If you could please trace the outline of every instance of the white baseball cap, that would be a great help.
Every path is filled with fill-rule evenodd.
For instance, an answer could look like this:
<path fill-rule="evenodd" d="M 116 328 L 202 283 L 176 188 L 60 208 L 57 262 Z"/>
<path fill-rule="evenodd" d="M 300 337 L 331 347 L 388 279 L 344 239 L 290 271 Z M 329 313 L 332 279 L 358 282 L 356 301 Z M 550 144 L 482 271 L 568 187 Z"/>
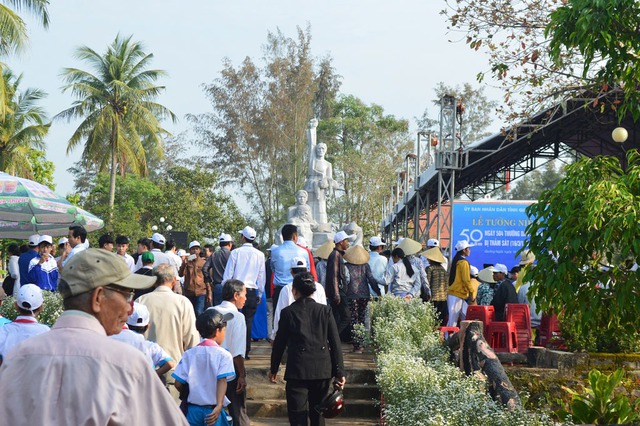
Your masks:
<path fill-rule="evenodd" d="M 63 237 L 61 238 L 60 238 L 58 242 L 58 246 L 68 243 L 68 239 L 67 237 Z"/>
<path fill-rule="evenodd" d="M 461 251 L 467 248 L 472 247 L 474 247 L 466 240 L 462 240 L 457 243 L 456 243 L 455 247 L 454 247 L 456 251 Z"/>
<path fill-rule="evenodd" d="M 186 251 L 183 249 L 179 249 L 177 253 L 178 256 L 182 257 L 187 255 Z"/>
<path fill-rule="evenodd" d="M 470 275 L 474 277 L 477 277 L 479 272 L 478 268 L 474 266 L 471 265 L 470 268 Z"/>
<path fill-rule="evenodd" d="M 45 242 L 51 245 L 53 245 L 53 240 L 51 236 L 47 235 L 41 235 L 38 244 Z"/>
<path fill-rule="evenodd" d="M 290 268 L 308 268 L 308 264 L 307 259 L 306 259 L 302 257 L 295 257 L 291 260 L 290 264 Z"/>
<path fill-rule="evenodd" d="M 340 231 L 336 233 L 334 237 L 334 243 L 338 243 L 347 239 L 351 239 L 355 237 L 355 235 L 349 235 L 344 231 Z"/>
<path fill-rule="evenodd" d="M 432 238 L 427 241 L 427 246 L 430 247 L 440 247 L 440 244 L 438 239 Z"/>
<path fill-rule="evenodd" d="M 508 269 L 507 269 L 506 265 L 497 263 L 497 264 L 494 265 L 491 270 L 493 272 L 498 272 L 506 274 L 508 273 Z"/>
<path fill-rule="evenodd" d="M 35 247 L 39 244 L 40 236 L 41 235 L 35 234 L 33 235 L 31 235 L 28 240 L 28 245 L 31 247 Z"/>
<path fill-rule="evenodd" d="M 309 246 L 305 238 L 301 236 L 299 236 L 297 240 L 297 245 L 307 248 L 309 248 Z"/>
<path fill-rule="evenodd" d="M 220 243 L 227 242 L 233 242 L 233 238 L 228 234 L 224 234 L 224 233 L 219 236 L 219 241 Z"/>
<path fill-rule="evenodd" d="M 33 312 L 40 307 L 43 303 L 43 294 L 41 289 L 37 285 L 33 284 L 25 284 L 20 287 L 16 300 L 16 303 L 22 308 Z"/>
<path fill-rule="evenodd" d="M 132 314 L 128 317 L 127 324 L 133 326 L 145 326 L 149 324 L 150 320 L 150 315 L 147 307 L 139 302 L 134 302 Z"/>
<path fill-rule="evenodd" d="M 399 237 L 401 238 L 397 238 L 399 239 L 393 243 L 393 244 L 397 246 L 398 245 L 404 240 L 404 237 Z"/>
<path fill-rule="evenodd" d="M 158 233 L 154 233 L 151 238 L 152 241 L 158 244 L 164 245 L 166 243 L 166 239 L 165 238 L 162 234 Z"/>
<path fill-rule="evenodd" d="M 188 248 L 190 249 L 194 247 L 200 247 L 200 243 L 199 242 L 194 240 L 195 241 L 190 242 L 189 246 Z"/>
<path fill-rule="evenodd" d="M 255 230 L 251 227 L 250 226 L 246 226 L 240 233 L 248 240 L 253 240 L 255 239 L 257 234 Z"/>
<path fill-rule="evenodd" d="M 381 240 L 383 238 L 376 236 L 370 238 L 370 242 L 369 245 L 373 247 L 385 246 L 387 244 Z"/>

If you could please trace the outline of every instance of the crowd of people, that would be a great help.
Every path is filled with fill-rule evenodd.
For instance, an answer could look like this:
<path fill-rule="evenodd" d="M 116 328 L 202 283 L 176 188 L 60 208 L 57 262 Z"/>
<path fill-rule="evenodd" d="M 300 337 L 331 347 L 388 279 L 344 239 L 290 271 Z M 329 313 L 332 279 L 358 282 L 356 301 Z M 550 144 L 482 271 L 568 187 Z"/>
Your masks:
<path fill-rule="evenodd" d="M 471 248 L 465 240 L 458 243 L 450 268 L 437 239 L 428 239 L 426 248 L 410 238 L 401 238 L 391 246 L 378 236 L 370 237 L 368 247 L 350 244 L 354 237 L 343 231 L 312 252 L 293 223 L 281 228 L 283 244 L 267 249 L 267 257 L 256 247 L 256 231 L 247 225 L 239 234 L 236 248 L 231 234 L 220 234 L 217 247 L 192 240 L 185 251 L 159 233 L 137 241 L 136 253 L 130 253 L 128 237 L 101 235 L 97 248 L 88 248 L 86 231 L 81 226 L 70 226 L 68 235 L 55 245 L 49 235 L 33 235 L 24 247 L 10 246 L 9 273 L 2 288 L 14 297 L 19 316 L 12 322 L 0 317 L 0 408 L 10 423 L 76 424 L 219 424 L 250 425 L 246 410 L 246 366 L 254 339 L 264 338 L 273 344 L 269 379 L 275 383 L 285 350 L 288 354 L 285 378 L 289 418 L 291 425 L 325 424 L 316 408 L 331 390 L 345 386 L 341 341 L 352 344 L 354 353 L 364 352 L 363 336 L 355 331 L 367 322 L 367 306 L 371 299 L 388 294 L 408 300 L 416 297 L 433 304 L 443 324 L 453 325 L 464 319 L 468 304 L 493 304 L 498 320 L 506 303 L 518 303 L 518 286 L 525 304 L 528 284 L 517 283 L 519 267 L 508 270 L 503 264 L 487 265 L 480 271 L 467 261 Z M 43 291 L 60 292 L 65 311 L 51 328 L 36 320 L 43 307 Z M 519 263 L 526 268 L 533 264 L 533 254 L 526 252 Z M 7 383 L 25 383 L 9 392 Z"/>

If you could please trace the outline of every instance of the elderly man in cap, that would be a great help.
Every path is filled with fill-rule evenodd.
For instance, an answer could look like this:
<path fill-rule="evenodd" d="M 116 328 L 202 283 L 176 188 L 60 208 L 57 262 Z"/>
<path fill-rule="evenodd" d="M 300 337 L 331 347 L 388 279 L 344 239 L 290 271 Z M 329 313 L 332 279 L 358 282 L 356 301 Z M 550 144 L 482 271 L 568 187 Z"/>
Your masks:
<path fill-rule="evenodd" d="M 28 272 L 30 263 L 33 258 L 39 255 L 38 247 L 40 240 L 40 235 L 35 234 L 30 236 L 28 240 L 28 244 L 29 250 L 25 252 L 20 255 L 18 260 L 20 283 L 18 284 L 22 285 L 30 283 L 28 276 Z"/>
<path fill-rule="evenodd" d="M 40 288 L 44 290 L 54 291 L 57 289 L 58 277 L 59 277 L 58 266 L 54 258 L 51 254 L 53 243 L 52 237 L 48 235 L 41 235 L 38 246 L 38 255 L 30 261 L 27 278 L 30 283 L 34 283 Z"/>
<path fill-rule="evenodd" d="M 384 283 L 384 276 L 388 263 L 388 259 L 381 255 L 382 252 L 386 244 L 381 237 L 375 236 L 370 238 L 369 249 L 370 251 L 369 255 L 370 255 L 368 263 L 374 278 L 380 283 Z M 385 290 L 384 285 L 378 285 L 381 295 L 385 295 Z"/>
<path fill-rule="evenodd" d="M 179 275 L 184 277 L 184 288 L 183 293 L 192 303 L 196 317 L 200 315 L 204 310 L 206 301 L 211 302 L 211 288 L 209 284 L 205 282 L 205 278 L 203 273 L 203 269 L 206 259 L 199 256 L 201 248 L 199 241 L 192 241 L 189 245 L 189 250 L 190 254 L 180 268 Z"/>
<path fill-rule="evenodd" d="M 351 340 L 349 328 L 351 317 L 347 299 L 347 288 L 348 282 L 346 278 L 346 267 L 344 263 L 344 253 L 349 248 L 350 242 L 355 236 L 346 234 L 344 231 L 340 231 L 334 235 L 334 248 L 327 260 L 327 265 L 325 289 L 327 297 L 331 306 L 341 339 L 346 342 Z"/>
<path fill-rule="evenodd" d="M 0 410 L 4 424 L 84 425 L 88 424 L 101 425 L 149 424 L 160 425 L 187 425 L 186 420 L 163 386 L 141 352 L 130 346 L 106 337 L 120 332 L 129 317 L 134 289 L 147 288 L 155 283 L 153 278 L 133 274 L 117 255 L 98 249 L 88 249 L 73 255 L 61 275 L 58 288 L 63 298 L 64 311 L 50 331 L 26 340 L 7 355 L 0 370 Z"/>
<path fill-rule="evenodd" d="M 508 270 L 506 265 L 497 263 L 492 269 L 493 277 L 497 284 L 491 305 L 494 306 L 495 314 L 495 321 L 504 321 L 505 315 L 505 307 L 507 303 L 518 303 L 517 294 L 515 287 L 511 280 L 507 278 Z"/>
<path fill-rule="evenodd" d="M 247 225 L 240 233 L 242 236 L 242 245 L 238 248 L 230 253 L 225 269 L 223 277 L 223 284 L 230 279 L 237 279 L 244 283 L 246 288 L 247 298 L 243 311 L 247 328 L 246 347 L 246 354 L 245 359 L 249 359 L 249 355 L 251 348 L 251 334 L 253 319 L 265 291 L 266 274 L 265 271 L 265 258 L 264 254 L 252 245 L 256 237 L 256 231 Z"/>

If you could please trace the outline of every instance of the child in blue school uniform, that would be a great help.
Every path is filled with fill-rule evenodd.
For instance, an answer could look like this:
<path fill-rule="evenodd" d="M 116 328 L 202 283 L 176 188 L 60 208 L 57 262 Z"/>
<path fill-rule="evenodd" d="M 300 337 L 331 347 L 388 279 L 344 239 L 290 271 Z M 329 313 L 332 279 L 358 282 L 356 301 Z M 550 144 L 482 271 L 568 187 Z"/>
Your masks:
<path fill-rule="evenodd" d="M 235 379 L 235 371 L 231 354 L 220 346 L 226 336 L 226 323 L 233 318 L 233 314 L 229 313 L 223 315 L 214 309 L 208 309 L 196 318 L 196 327 L 203 339 L 200 344 L 186 351 L 172 375 L 176 380 L 175 385 L 178 391 L 184 391 L 188 384 L 187 409 L 187 420 L 191 426 L 205 426 L 207 420 L 218 426 L 231 425 L 231 418 L 223 408 L 231 402 L 225 396 L 228 381 Z"/>

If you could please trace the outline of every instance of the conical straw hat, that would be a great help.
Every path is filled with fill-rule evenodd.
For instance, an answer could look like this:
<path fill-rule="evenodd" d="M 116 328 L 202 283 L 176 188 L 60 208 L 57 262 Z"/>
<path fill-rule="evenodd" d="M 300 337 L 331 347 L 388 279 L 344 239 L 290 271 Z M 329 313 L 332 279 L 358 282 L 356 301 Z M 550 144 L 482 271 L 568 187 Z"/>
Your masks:
<path fill-rule="evenodd" d="M 495 283 L 495 281 L 493 278 L 493 272 L 491 267 L 481 269 L 478 274 L 478 279 L 483 282 L 490 283 Z"/>
<path fill-rule="evenodd" d="M 418 242 L 410 238 L 405 238 L 398 244 L 398 248 L 401 248 L 406 255 L 412 255 L 417 253 L 422 250 L 422 245 Z"/>
<path fill-rule="evenodd" d="M 420 255 L 431 261 L 433 261 L 441 264 L 446 262 L 446 260 L 442 254 L 440 248 L 438 247 L 434 247 L 432 248 L 427 250 L 420 253 Z"/>
<path fill-rule="evenodd" d="M 370 256 L 368 252 L 362 246 L 358 244 L 353 246 L 346 250 L 344 258 L 347 262 L 356 265 L 361 265 L 366 264 L 369 260 Z"/>
<path fill-rule="evenodd" d="M 315 257 L 326 260 L 334 249 L 335 245 L 332 240 L 329 240 L 319 247 L 314 251 Z"/>

